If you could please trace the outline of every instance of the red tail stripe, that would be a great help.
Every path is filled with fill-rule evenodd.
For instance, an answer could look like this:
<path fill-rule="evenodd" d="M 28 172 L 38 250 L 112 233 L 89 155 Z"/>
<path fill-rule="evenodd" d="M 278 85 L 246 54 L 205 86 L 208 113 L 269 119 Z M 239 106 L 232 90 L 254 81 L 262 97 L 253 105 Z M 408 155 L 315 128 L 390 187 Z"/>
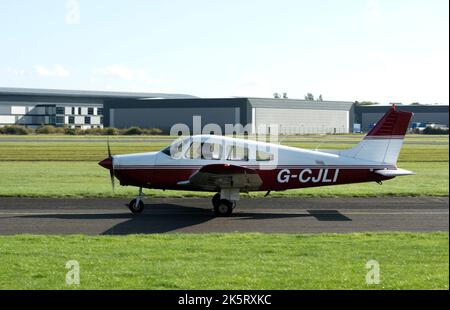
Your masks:
<path fill-rule="evenodd" d="M 410 112 L 398 111 L 393 106 L 381 119 L 376 125 L 367 135 L 368 137 L 373 136 L 403 136 L 406 134 L 410 120 L 413 115 L 414 114 Z"/>

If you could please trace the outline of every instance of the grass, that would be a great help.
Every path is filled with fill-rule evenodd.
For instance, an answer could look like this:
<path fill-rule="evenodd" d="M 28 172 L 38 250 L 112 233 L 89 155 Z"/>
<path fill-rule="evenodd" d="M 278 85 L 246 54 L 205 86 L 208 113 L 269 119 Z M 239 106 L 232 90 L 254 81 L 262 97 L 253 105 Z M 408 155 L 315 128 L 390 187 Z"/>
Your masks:
<path fill-rule="evenodd" d="M 333 234 L 313 235 L 259 234 L 160 235 L 100 236 L 35 236 L 27 235 L 0 237 L 0 289 L 223 289 L 449 289 L 449 262 L 448 233 L 383 233 L 365 234 L 357 233 L 337 235 Z M 68 260 L 77 260 L 80 265 L 80 286 L 70 287 L 65 284 L 66 271 L 65 265 Z M 365 281 L 367 270 L 364 265 L 371 259 L 379 262 L 382 282 L 378 285 L 368 285 Z"/>
<path fill-rule="evenodd" d="M 117 186 L 115 193 L 112 192 L 108 172 L 96 164 L 106 156 L 106 142 L 96 142 L 106 137 L 90 136 L 62 136 L 40 135 L 23 137 L 11 136 L 1 136 L 0 149 L 0 196 L 45 197 L 129 197 L 135 194 L 135 188 Z M 435 136 L 409 135 L 399 157 L 399 167 L 417 172 L 415 176 L 401 177 L 385 182 L 385 186 L 380 186 L 375 183 L 368 183 L 292 190 L 283 192 L 272 193 L 272 196 L 313 197 L 418 196 L 448 196 L 449 177 L 448 168 L 448 136 Z M 171 137 L 163 136 L 111 137 L 113 154 L 121 154 L 159 150 L 166 146 Z M 361 135 L 338 135 L 336 136 L 306 136 L 286 137 L 281 143 L 288 145 L 307 148 L 332 148 L 341 149 L 350 147 L 360 141 Z M 146 190 L 147 195 L 155 197 L 181 197 L 207 196 L 211 194 L 198 192 Z M 260 196 L 265 193 L 252 193 L 251 196 Z M 69 141 L 63 142 L 56 140 L 62 138 Z M 23 140 L 32 138 L 33 142 Z M 96 141 L 84 142 L 92 139 Z"/>

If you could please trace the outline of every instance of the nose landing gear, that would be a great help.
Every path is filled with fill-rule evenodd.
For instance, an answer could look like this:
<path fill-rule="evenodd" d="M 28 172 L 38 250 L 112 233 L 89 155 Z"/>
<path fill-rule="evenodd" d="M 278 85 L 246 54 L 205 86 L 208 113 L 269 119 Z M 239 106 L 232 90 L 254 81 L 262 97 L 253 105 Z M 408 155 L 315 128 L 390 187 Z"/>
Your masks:
<path fill-rule="evenodd" d="M 142 188 L 139 188 L 139 192 L 137 197 L 129 202 L 128 207 L 133 214 L 138 214 L 143 212 L 144 208 L 144 204 L 142 200 L 142 198 L 144 195 L 142 191 Z"/>

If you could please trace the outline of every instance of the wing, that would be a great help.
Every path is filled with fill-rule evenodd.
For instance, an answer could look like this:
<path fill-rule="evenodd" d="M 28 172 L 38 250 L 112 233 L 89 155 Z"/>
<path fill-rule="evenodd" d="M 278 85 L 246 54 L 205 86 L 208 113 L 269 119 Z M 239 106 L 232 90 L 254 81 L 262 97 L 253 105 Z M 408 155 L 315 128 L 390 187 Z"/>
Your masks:
<path fill-rule="evenodd" d="M 178 184 L 205 190 L 214 191 L 219 191 L 222 189 L 232 189 L 230 188 L 240 189 L 244 191 L 257 190 L 262 184 L 262 180 L 255 170 L 234 165 L 224 164 L 213 164 L 211 165 L 207 165 L 203 167 L 196 172 L 186 181 L 179 182 Z"/>

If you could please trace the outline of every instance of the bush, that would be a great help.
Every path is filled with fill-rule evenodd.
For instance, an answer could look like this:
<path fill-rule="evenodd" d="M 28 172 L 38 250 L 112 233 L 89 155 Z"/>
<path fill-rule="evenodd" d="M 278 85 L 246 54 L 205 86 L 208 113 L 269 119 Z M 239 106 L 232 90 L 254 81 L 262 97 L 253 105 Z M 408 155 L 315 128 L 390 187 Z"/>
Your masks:
<path fill-rule="evenodd" d="M 148 129 L 145 129 L 144 132 L 145 134 L 152 135 L 159 135 L 163 133 L 163 131 L 161 129 L 157 128 L 152 128 Z"/>
<path fill-rule="evenodd" d="M 122 129 L 118 132 L 121 134 L 126 135 L 159 135 L 163 133 L 163 130 L 162 130 L 158 128 L 145 128 L 135 127 L 132 127 L 128 128 Z"/>
<path fill-rule="evenodd" d="M 124 135 L 141 135 L 143 134 L 143 130 L 141 128 L 137 127 L 129 127 L 131 128 L 124 129 L 122 133 Z"/>
<path fill-rule="evenodd" d="M 65 128 L 64 129 L 64 134 L 67 135 L 76 135 L 77 133 L 76 129 L 67 127 Z"/>
<path fill-rule="evenodd" d="M 61 127 L 57 127 L 50 125 L 44 125 L 46 126 L 42 126 L 36 129 L 35 132 L 37 134 L 63 134 L 65 133 L 65 129 Z"/>
<path fill-rule="evenodd" d="M 85 129 L 65 127 L 57 127 L 50 125 L 41 126 L 34 131 L 31 129 L 21 126 L 15 125 L 0 127 L 0 134 L 6 134 L 25 135 L 30 134 L 34 132 L 37 134 L 54 134 L 77 135 L 144 135 L 159 135 L 163 134 L 163 130 L 156 128 L 145 128 L 133 127 L 122 129 L 118 129 L 109 127 L 103 128 L 93 128 Z"/>
<path fill-rule="evenodd" d="M 83 130 L 81 134 L 92 135 L 103 135 L 104 133 L 103 134 L 103 129 L 101 128 L 89 128 L 91 129 L 87 129 Z"/>
<path fill-rule="evenodd" d="M 103 135 L 117 135 L 119 134 L 119 130 L 115 128 L 107 127 L 105 128 L 103 128 Z"/>
<path fill-rule="evenodd" d="M 5 126 L 0 128 L 0 134 L 19 135 L 27 135 L 33 131 L 29 129 L 24 127 L 24 126 L 15 125 L 11 125 L 9 126 Z"/>

